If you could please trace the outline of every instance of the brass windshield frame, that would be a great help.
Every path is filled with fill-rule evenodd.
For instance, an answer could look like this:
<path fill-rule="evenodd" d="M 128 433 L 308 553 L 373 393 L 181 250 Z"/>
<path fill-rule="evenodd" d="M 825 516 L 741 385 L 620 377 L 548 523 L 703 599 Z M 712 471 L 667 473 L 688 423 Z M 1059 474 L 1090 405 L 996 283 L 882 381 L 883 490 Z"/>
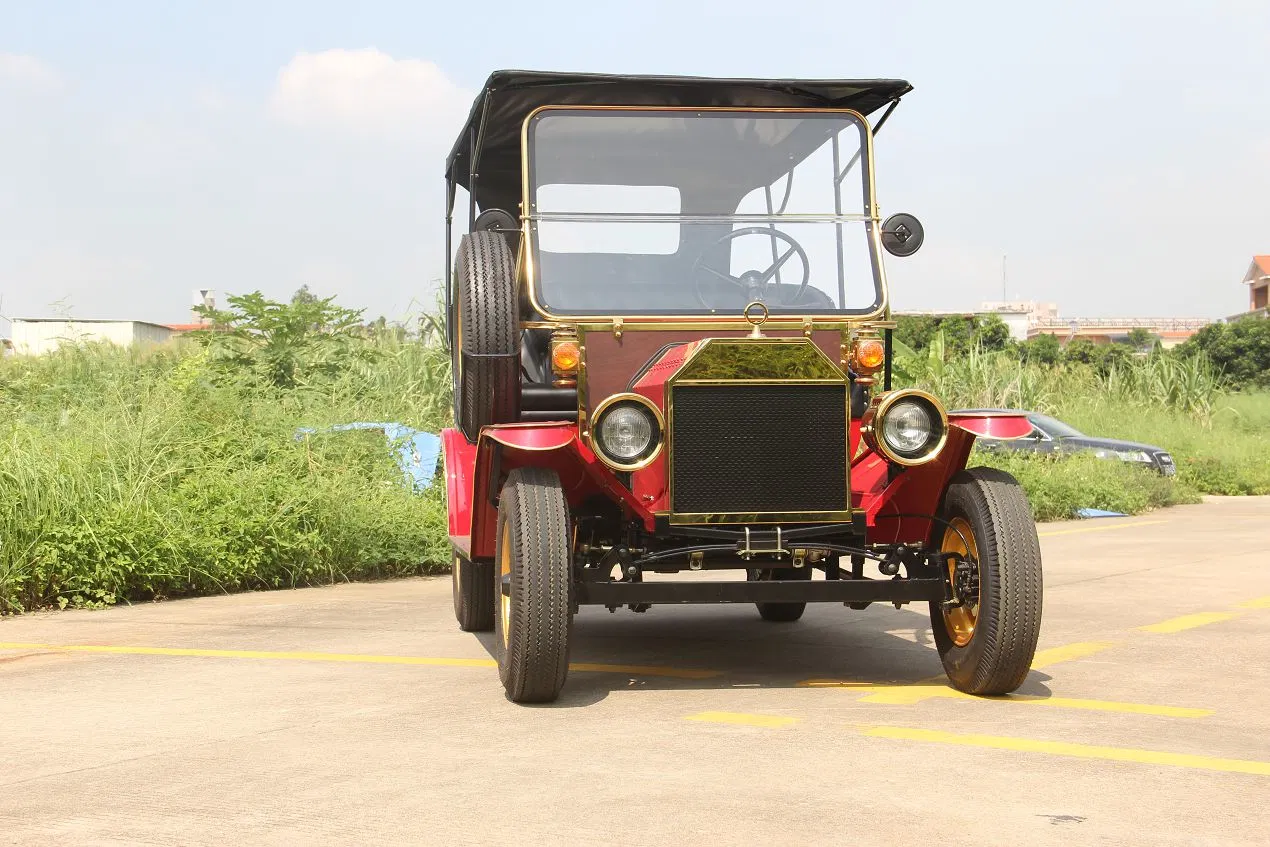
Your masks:
<path fill-rule="evenodd" d="M 711 315 L 702 313 L 668 314 L 577 314 L 555 313 L 546 308 L 538 298 L 537 274 L 534 259 L 534 235 L 530 213 L 532 192 L 529 157 L 529 129 L 535 118 L 542 112 L 556 110 L 610 112 L 617 111 L 780 114 L 823 114 L 852 116 L 862 128 L 864 152 L 860 159 L 866 190 L 865 221 L 878 295 L 874 308 L 867 312 L 809 312 L 780 316 L 792 320 L 807 318 L 816 321 L 855 322 L 873 320 L 889 314 L 889 290 L 881 240 L 880 210 L 877 203 L 874 170 L 873 130 L 866 116 L 854 109 L 802 108 L 644 106 L 578 106 L 559 104 L 539 106 L 527 115 L 521 127 L 521 162 L 522 196 L 520 213 L 525 292 L 530 305 L 542 321 L 563 321 L 584 323 L 643 322 L 663 324 L 669 322 L 691 322 L 711 325 L 736 321 L 735 317 L 727 314 Z"/>

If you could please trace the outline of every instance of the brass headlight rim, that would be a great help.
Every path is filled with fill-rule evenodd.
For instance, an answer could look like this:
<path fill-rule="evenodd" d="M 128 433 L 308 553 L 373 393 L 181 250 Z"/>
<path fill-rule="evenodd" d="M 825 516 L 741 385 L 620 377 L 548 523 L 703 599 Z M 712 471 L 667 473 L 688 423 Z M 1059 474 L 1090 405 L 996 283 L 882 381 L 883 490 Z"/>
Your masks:
<path fill-rule="evenodd" d="M 600 461 L 613 470 L 625 472 L 640 470 L 648 466 L 659 457 L 664 445 L 666 428 L 665 421 L 660 409 L 648 398 L 643 395 L 632 392 L 623 392 L 608 396 L 598 404 L 590 417 L 587 434 L 590 447 Z M 651 412 L 657 428 L 654 447 L 648 455 L 634 462 L 620 462 L 607 455 L 599 444 L 598 432 L 605 412 L 611 407 L 623 401 L 639 403 Z"/>
<path fill-rule="evenodd" d="M 906 467 L 915 467 L 929 463 L 939 456 L 946 445 L 949 433 L 949 424 L 946 410 L 941 402 L 933 395 L 919 389 L 897 389 L 877 396 L 876 407 L 862 432 L 870 446 L 890 462 Z M 887 412 L 897 401 L 914 397 L 927 401 L 938 414 L 941 431 L 938 439 L 929 451 L 918 457 L 904 457 L 894 452 L 887 444 L 877 425 L 884 419 Z"/>

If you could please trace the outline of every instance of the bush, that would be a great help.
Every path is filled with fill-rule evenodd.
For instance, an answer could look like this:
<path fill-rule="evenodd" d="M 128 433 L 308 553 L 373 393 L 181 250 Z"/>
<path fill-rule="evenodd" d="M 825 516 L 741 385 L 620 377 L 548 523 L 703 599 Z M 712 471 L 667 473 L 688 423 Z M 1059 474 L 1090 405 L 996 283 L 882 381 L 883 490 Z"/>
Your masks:
<path fill-rule="evenodd" d="M 971 463 L 996 467 L 1015 475 L 1025 489 L 1035 517 L 1041 521 L 1071 519 L 1078 509 L 1091 508 L 1135 514 L 1166 506 L 1199 501 L 1199 493 L 1185 483 L 1177 483 L 1150 470 L 1115 461 L 1102 460 L 1087 454 L 1063 455 L 975 451 Z"/>
<path fill-rule="evenodd" d="M 1249 315 L 1229 323 L 1217 323 L 1206 326 L 1185 342 L 1178 350 L 1184 354 L 1202 353 L 1219 369 L 1235 389 L 1270 388 L 1270 319 Z"/>
<path fill-rule="evenodd" d="M 449 564 L 443 492 L 438 484 L 422 495 L 411 492 L 380 433 L 350 433 L 295 440 L 296 429 L 354 421 L 397 421 L 425 430 L 437 431 L 448 415 L 449 357 L 431 337 L 411 339 L 349 327 L 342 331 L 349 353 L 346 361 L 296 359 L 285 388 L 251 365 L 227 367 L 211 347 L 180 343 L 146 353 L 101 346 L 71 347 L 48 356 L 0 360 L 0 612 L 87 605 L 249 589 L 287 587 L 430 572 Z"/>

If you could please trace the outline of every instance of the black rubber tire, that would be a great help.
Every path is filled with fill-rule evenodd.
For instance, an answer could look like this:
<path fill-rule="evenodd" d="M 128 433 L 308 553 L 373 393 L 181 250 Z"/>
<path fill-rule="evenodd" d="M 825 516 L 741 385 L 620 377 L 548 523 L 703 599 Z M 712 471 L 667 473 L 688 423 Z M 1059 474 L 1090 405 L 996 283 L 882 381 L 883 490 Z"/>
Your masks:
<path fill-rule="evenodd" d="M 803 616 L 807 604 L 803 602 L 760 602 L 755 604 L 762 619 L 771 622 L 795 622 Z M 750 579 L 810 580 L 812 576 L 812 567 L 805 565 L 801 568 L 787 568 L 753 571 Z"/>
<path fill-rule="evenodd" d="M 452 594 L 455 615 L 461 630 L 469 632 L 491 631 L 494 627 L 495 599 L 494 591 L 493 564 L 488 562 L 474 562 L 467 560 L 455 549 L 452 556 Z"/>
<path fill-rule="evenodd" d="M 969 694 L 998 695 L 1015 691 L 1027 677 L 1039 637 L 1043 603 L 1042 558 L 1034 520 L 1022 487 L 1012 475 L 993 468 L 972 468 L 956 474 L 947 491 L 941 516 L 947 521 L 957 516 L 967 520 L 974 533 L 979 557 L 980 603 L 973 633 L 967 645 L 957 646 L 948 631 L 939 603 L 929 605 L 933 634 L 945 670 L 954 687 Z M 934 544 L 938 547 L 946 528 L 937 524 L 933 531 Z"/>
<path fill-rule="evenodd" d="M 508 700 L 519 703 L 554 702 L 567 679 L 573 614 L 573 594 L 568 506 L 557 474 L 551 470 L 524 468 L 511 471 L 500 495 L 493 581 L 500 612 L 496 614 L 495 655 Z M 503 586 L 500 560 L 505 536 L 510 546 L 509 619 L 505 624 L 501 610 Z"/>
<path fill-rule="evenodd" d="M 458 323 L 457 344 L 453 362 L 456 424 L 470 443 L 475 443 L 482 427 L 492 424 L 516 422 L 519 418 L 520 396 L 520 335 L 514 258 L 503 233 L 482 231 L 463 235 L 459 245 L 455 269 L 455 306 Z"/>

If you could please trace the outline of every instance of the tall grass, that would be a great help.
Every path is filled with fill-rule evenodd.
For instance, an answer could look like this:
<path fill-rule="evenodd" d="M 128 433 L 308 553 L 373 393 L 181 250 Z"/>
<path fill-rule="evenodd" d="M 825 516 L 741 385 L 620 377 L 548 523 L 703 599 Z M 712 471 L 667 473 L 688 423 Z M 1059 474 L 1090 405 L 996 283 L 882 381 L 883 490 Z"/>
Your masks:
<path fill-rule="evenodd" d="M 148 351 L 82 345 L 39 358 L 0 358 L 0 614 L 38 608 L 93 605 L 259 588 L 276 588 L 427 572 L 449 564 L 442 486 L 417 494 L 410 491 L 377 432 L 294 438 L 297 429 L 357 421 L 394 421 L 435 432 L 449 420 L 449 358 L 432 331 L 420 338 L 386 330 L 358 337 L 355 354 L 321 379 L 299 379 L 283 390 L 227 367 L 215 349 L 186 342 Z M 1157 443 L 1174 453 L 1180 472 L 1175 481 L 1090 457 L 1058 461 L 989 454 L 975 460 L 1003 466 L 1021 478 L 1039 518 L 1067 517 L 1080 505 L 1134 512 L 1195 499 L 1199 493 L 1270 493 L 1270 395 L 1225 395 L 1204 362 L 1151 357 L 1101 372 L 1086 365 L 1039 366 L 1007 354 L 974 352 L 948 362 L 941 352 L 900 355 L 900 374 L 957 406 L 1023 407 L 1055 413 L 1089 433 Z"/>
<path fill-rule="evenodd" d="M 1222 391 L 1220 377 L 1204 357 L 1181 357 L 1159 354 L 1126 360 L 1103 371 L 1086 364 L 1076 363 L 1048 366 L 1026 362 L 1009 350 L 986 352 L 974 347 L 963 355 L 946 358 L 940 335 L 923 356 L 910 350 L 900 353 L 900 370 L 909 381 L 933 392 L 952 407 L 1020 408 L 1048 412 L 1060 410 L 1075 398 L 1096 398 L 1112 405 L 1183 412 L 1206 424 Z"/>
<path fill-rule="evenodd" d="M 897 369 L 902 378 L 939 396 L 950 408 L 1016 408 L 1053 414 L 1091 435 L 1149 443 L 1171 451 L 1179 468 L 1176 483 L 1167 483 L 1142 501 L 1142 483 L 1123 488 L 1107 479 L 1095 484 L 1089 474 L 1103 473 L 1081 463 L 1050 462 L 1028 465 L 1028 458 L 984 459 L 1022 476 L 1034 503 L 1067 501 L 1092 507 L 1098 485 L 1103 494 L 1119 490 L 1120 511 L 1139 511 L 1149 505 L 1192 500 L 1196 494 L 1270 494 L 1270 394 L 1227 394 L 1217 372 L 1203 356 L 1182 357 L 1161 353 L 1127 359 L 1103 369 L 1076 362 L 1047 365 L 1026 362 L 1010 351 L 986 352 L 973 348 L 964 355 L 947 358 L 938 333 L 928 350 L 919 353 L 901 348 Z M 1079 491 L 1088 491 L 1085 503 L 1077 503 Z M 1170 484 L 1178 488 L 1174 496 L 1167 493 Z M 1037 514 L 1049 514 L 1047 506 L 1040 506 Z M 1082 479 L 1086 484 L 1083 489 L 1074 485 Z"/>
<path fill-rule="evenodd" d="M 206 351 L 188 344 L 144 352 L 94 346 L 65 349 L 47 357 L 0 360 L 0 611 L 113 602 L 255 588 L 271 588 L 422 572 L 449 563 L 442 494 L 436 487 L 421 496 L 410 492 L 378 433 L 360 433 L 295 440 L 296 428 L 360 420 L 396 421 L 435 432 L 448 414 L 448 356 L 436 345 L 382 334 L 365 341 L 374 355 L 328 384 L 284 391 L 224 378 L 216 372 Z"/>

